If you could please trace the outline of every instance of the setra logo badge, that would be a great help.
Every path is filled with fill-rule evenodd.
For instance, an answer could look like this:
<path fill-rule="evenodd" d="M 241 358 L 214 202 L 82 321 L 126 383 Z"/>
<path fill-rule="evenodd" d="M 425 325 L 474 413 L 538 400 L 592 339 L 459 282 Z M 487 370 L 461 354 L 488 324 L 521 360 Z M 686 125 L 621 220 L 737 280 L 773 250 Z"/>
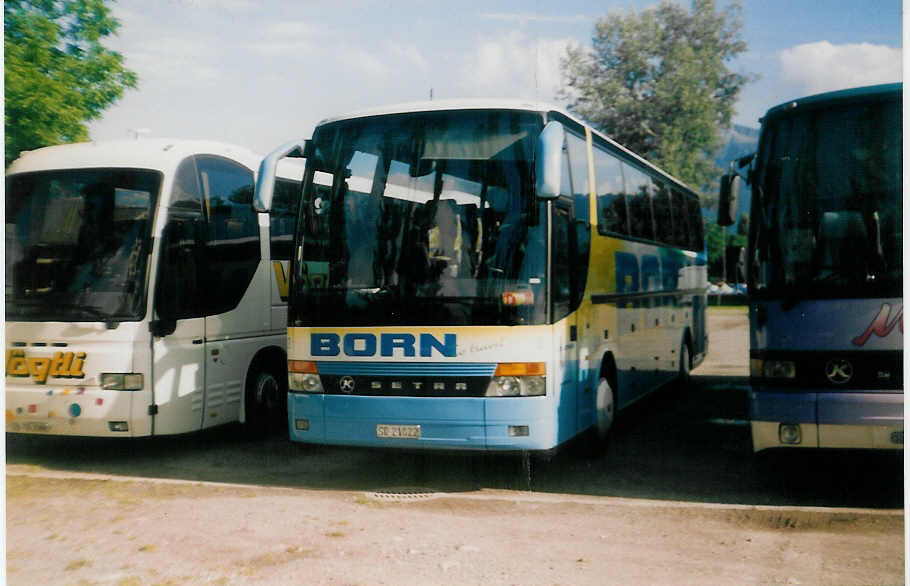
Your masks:
<path fill-rule="evenodd" d="M 342 392 L 348 394 L 352 393 L 355 389 L 355 382 L 352 376 L 343 376 L 339 382 L 339 387 Z"/>
<path fill-rule="evenodd" d="M 6 357 L 6 375 L 13 377 L 30 377 L 36 382 L 40 384 L 46 383 L 48 377 L 73 378 L 85 378 L 83 370 L 86 357 L 86 352 L 56 352 L 53 358 L 47 357 L 26 357 L 24 350 L 8 350 Z"/>
<path fill-rule="evenodd" d="M 831 383 L 839 385 L 845 384 L 853 378 L 853 366 L 849 361 L 841 359 L 830 360 L 826 365 L 825 370 L 826 377 Z"/>

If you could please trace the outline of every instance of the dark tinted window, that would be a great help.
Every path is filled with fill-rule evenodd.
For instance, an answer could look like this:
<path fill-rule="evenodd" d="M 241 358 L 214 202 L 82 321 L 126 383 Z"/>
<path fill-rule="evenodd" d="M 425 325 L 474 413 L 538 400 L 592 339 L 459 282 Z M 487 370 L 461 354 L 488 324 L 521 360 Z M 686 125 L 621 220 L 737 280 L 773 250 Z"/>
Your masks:
<path fill-rule="evenodd" d="M 292 253 L 294 232 L 296 219 L 297 207 L 300 195 L 300 184 L 295 181 L 284 179 L 277 179 L 275 186 L 270 218 L 271 260 L 290 260 Z"/>
<path fill-rule="evenodd" d="M 693 196 L 686 197 L 690 230 L 689 231 L 688 248 L 694 250 L 700 251 L 704 249 L 703 224 L 703 220 L 698 198 Z"/>
<path fill-rule="evenodd" d="M 656 181 L 655 184 L 656 189 L 653 194 L 652 203 L 656 233 L 656 239 L 662 242 L 669 244 L 673 243 L 673 220 L 671 212 L 670 190 L 668 189 L 667 185 L 660 181 Z"/>
<path fill-rule="evenodd" d="M 654 236 L 651 206 L 651 195 L 653 187 L 648 176 L 636 168 L 628 165 L 624 165 L 627 191 L 627 199 L 629 207 L 631 236 L 653 240 Z"/>
<path fill-rule="evenodd" d="M 202 199 L 194 159 L 188 158 L 181 163 L 176 174 L 167 223 L 162 236 L 161 256 L 156 294 L 156 308 L 159 319 L 179 319 L 204 316 L 202 300 L 202 279 L 199 272 L 205 267 L 202 257 L 202 236 L 205 224 L 202 208 Z"/>
<path fill-rule="evenodd" d="M 251 205 L 254 186 L 252 171 L 232 161 L 212 156 L 199 156 L 197 160 L 200 182 L 208 213 L 206 236 L 206 255 L 207 283 L 211 298 L 207 314 L 212 315 L 231 310 L 237 306 L 250 283 L 260 260 L 259 232 L 256 214 Z"/>
<path fill-rule="evenodd" d="M 686 198 L 683 192 L 674 187 L 671 191 L 672 208 L 674 227 L 672 243 L 675 245 L 687 248 L 690 246 L 690 231 L 689 212 L 686 205 Z"/>
<path fill-rule="evenodd" d="M 620 161 L 608 152 L 594 148 L 594 163 L 597 199 L 598 231 L 604 233 L 610 232 L 624 235 L 628 233 L 628 218 L 622 169 Z"/>
<path fill-rule="evenodd" d="M 560 207 L 554 207 L 553 212 L 551 269 L 552 273 L 552 313 L 554 322 L 568 315 L 571 309 L 572 288 L 571 283 L 570 238 L 570 227 L 568 210 Z"/>

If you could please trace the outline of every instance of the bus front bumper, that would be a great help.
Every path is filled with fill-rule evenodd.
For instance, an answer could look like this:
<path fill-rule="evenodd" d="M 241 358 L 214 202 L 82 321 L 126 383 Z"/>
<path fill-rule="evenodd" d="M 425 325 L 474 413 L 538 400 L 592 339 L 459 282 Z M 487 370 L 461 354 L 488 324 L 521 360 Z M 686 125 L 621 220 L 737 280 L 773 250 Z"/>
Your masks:
<path fill-rule="evenodd" d="M 555 418 L 546 416 L 550 405 L 544 397 L 486 398 L 445 398 L 367 397 L 292 393 L 288 397 L 289 430 L 291 439 L 300 442 L 339 445 L 425 449 L 511 451 L 539 451 L 552 449 L 557 444 Z"/>
<path fill-rule="evenodd" d="M 5 420 L 7 432 L 31 434 L 112 437 L 129 437 L 133 435 L 131 420 L 132 394 L 128 392 L 114 391 L 104 391 L 97 388 L 87 388 L 75 386 L 35 385 L 15 385 L 7 381 L 5 393 Z"/>
<path fill-rule="evenodd" d="M 753 448 L 755 452 L 770 448 L 814 448 L 903 450 L 903 391 L 837 392 L 783 391 L 758 387 L 750 391 L 750 414 Z"/>

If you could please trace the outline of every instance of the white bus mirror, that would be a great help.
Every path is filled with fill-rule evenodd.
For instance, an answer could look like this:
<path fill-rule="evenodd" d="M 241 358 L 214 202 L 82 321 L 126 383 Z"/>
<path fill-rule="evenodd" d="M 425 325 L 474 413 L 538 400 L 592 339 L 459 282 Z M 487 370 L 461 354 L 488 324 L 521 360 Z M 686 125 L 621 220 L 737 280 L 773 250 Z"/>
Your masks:
<path fill-rule="evenodd" d="M 257 176 L 253 205 L 255 212 L 269 212 L 271 208 L 278 163 L 284 157 L 304 157 L 312 144 L 308 141 L 295 141 L 287 143 L 270 152 L 261 162 Z"/>
<path fill-rule="evenodd" d="M 537 141 L 535 157 L 536 185 L 536 194 L 539 199 L 556 199 L 559 195 L 561 183 L 562 162 L 561 158 L 565 141 L 565 131 L 563 125 L 556 121 L 550 121 L 540 134 Z"/>

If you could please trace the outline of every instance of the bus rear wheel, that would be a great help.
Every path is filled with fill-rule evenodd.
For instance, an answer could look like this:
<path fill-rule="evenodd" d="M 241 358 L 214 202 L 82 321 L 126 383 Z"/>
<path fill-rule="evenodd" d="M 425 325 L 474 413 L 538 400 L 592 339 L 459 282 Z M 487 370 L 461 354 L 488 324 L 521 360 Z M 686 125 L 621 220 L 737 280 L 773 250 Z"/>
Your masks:
<path fill-rule="evenodd" d="M 679 354 L 679 370 L 676 382 L 676 391 L 683 394 L 689 387 L 691 376 L 691 364 L 689 347 L 688 343 L 684 341 L 681 346 Z"/>

